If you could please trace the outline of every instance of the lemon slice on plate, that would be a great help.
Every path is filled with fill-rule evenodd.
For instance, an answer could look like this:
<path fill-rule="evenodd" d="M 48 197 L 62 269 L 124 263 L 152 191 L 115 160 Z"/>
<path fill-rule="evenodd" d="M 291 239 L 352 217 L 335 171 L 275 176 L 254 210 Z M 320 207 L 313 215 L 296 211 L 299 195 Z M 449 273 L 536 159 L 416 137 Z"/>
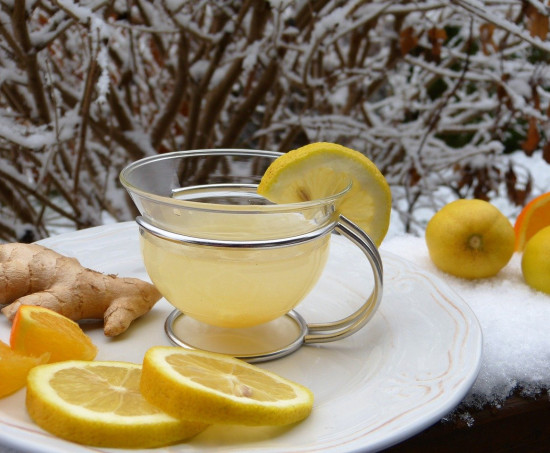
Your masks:
<path fill-rule="evenodd" d="M 226 355 L 171 347 L 158 346 L 148 350 L 144 356 L 141 390 L 146 399 L 174 417 L 211 423 L 253 425 L 284 425 L 302 420 L 310 414 L 313 403 L 313 396 L 310 390 L 303 386 L 256 366 Z"/>
<path fill-rule="evenodd" d="M 139 389 L 141 366 L 136 364 L 121 362 L 64 361 L 51 364 L 40 365 L 32 369 L 28 375 L 26 405 L 30 416 L 40 427 L 59 437 L 78 443 L 102 447 L 127 448 L 150 448 L 180 442 L 197 434 L 207 427 L 206 424 L 184 421 L 171 417 L 146 401 L 142 396 Z"/>
<path fill-rule="evenodd" d="M 385 178 L 373 162 L 360 152 L 334 143 L 319 142 L 307 145 L 284 154 L 273 161 L 264 174 L 257 190 L 258 194 L 277 204 L 301 202 L 324 198 L 342 192 L 352 181 L 352 186 L 338 205 L 338 211 L 365 231 L 378 247 L 381 243 L 389 228 L 391 208 L 391 191 Z"/>

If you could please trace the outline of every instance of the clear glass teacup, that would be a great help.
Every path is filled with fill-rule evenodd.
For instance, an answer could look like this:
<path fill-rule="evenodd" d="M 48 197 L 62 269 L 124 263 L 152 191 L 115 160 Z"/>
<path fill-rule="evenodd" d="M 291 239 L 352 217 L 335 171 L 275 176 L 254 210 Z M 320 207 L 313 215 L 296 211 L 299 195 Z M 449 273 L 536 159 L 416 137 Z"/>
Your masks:
<path fill-rule="evenodd" d="M 172 341 L 183 346 L 191 346 L 174 334 L 174 322 L 182 315 L 218 329 L 245 329 L 267 324 L 286 315 L 299 325 L 299 335 L 288 344 L 257 354 L 243 354 L 252 361 L 268 360 L 291 352 L 304 343 L 333 341 L 356 332 L 370 319 L 379 304 L 382 293 L 382 264 L 375 246 L 362 230 L 338 214 L 338 205 L 349 189 L 351 181 L 343 191 L 319 200 L 288 204 L 272 204 L 256 193 L 256 188 L 269 164 L 281 154 L 269 151 L 226 149 L 207 149 L 160 154 L 134 162 L 122 170 L 120 178 L 142 215 L 136 219 L 140 229 L 140 241 L 145 267 L 152 281 L 167 301 L 176 308 L 167 322 L 167 332 Z M 374 276 L 374 289 L 361 308 L 344 319 L 330 323 L 309 325 L 293 310 L 317 283 L 327 260 L 331 234 L 335 231 L 345 235 L 361 248 L 371 264 Z"/>

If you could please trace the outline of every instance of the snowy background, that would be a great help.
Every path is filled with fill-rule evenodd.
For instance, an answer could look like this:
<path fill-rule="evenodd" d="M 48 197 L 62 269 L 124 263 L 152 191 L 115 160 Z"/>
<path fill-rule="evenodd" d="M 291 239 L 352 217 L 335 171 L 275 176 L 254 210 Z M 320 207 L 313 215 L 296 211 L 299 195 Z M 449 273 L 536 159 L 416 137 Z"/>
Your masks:
<path fill-rule="evenodd" d="M 268 0 L 264 2 L 167 0 L 137 1 L 72 0 L 0 1 L 0 241 L 30 241 L 49 236 L 59 224 L 78 229 L 101 224 L 108 218 L 118 221 L 133 219 L 135 209 L 118 182 L 118 173 L 127 163 L 156 153 L 182 149 L 237 147 L 286 151 L 312 141 L 332 141 L 355 148 L 370 157 L 382 171 L 392 187 L 396 222 L 412 233 L 422 234 L 426 218 L 450 198 L 469 197 L 511 201 L 513 217 L 538 183 L 519 159 L 511 159 L 511 153 L 542 156 L 545 162 L 550 161 L 549 124 L 550 89 L 548 23 L 548 6 L 539 0 L 424 0 L 408 3 L 391 0 L 361 1 Z"/>

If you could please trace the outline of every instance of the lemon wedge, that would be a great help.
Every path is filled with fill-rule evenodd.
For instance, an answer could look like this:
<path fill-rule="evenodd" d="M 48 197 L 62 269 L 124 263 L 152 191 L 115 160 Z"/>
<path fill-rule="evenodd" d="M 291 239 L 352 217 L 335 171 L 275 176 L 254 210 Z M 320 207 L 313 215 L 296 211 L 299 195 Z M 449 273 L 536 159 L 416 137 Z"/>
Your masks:
<path fill-rule="evenodd" d="M 351 180 L 352 186 L 337 207 L 338 211 L 365 231 L 377 246 L 381 244 L 389 228 L 392 196 L 389 186 L 385 178 L 373 162 L 360 152 L 334 143 L 320 142 L 307 145 L 284 154 L 273 161 L 264 174 L 257 190 L 258 194 L 275 203 L 293 203 L 321 199 L 345 190 Z"/>
<path fill-rule="evenodd" d="M 142 396 L 139 389 L 141 366 L 136 364 L 121 362 L 64 361 L 35 367 L 28 374 L 26 405 L 30 416 L 40 427 L 61 438 L 78 443 L 92 446 L 118 448 L 150 448 L 180 442 L 197 434 L 208 426 L 204 424 L 184 421 L 171 417 L 149 403 Z"/>
<path fill-rule="evenodd" d="M 157 346 L 148 350 L 144 356 L 141 386 L 141 392 L 148 401 L 175 417 L 209 423 L 253 425 L 284 425 L 299 421 L 307 417 L 311 412 L 313 403 L 313 395 L 309 389 L 261 368 L 232 357 L 220 354 L 172 347 Z"/>

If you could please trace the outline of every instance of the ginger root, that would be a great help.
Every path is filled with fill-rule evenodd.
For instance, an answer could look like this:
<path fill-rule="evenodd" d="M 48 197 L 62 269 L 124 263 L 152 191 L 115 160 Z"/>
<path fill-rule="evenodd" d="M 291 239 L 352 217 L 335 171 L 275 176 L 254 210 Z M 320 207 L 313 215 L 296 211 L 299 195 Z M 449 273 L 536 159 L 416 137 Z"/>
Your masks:
<path fill-rule="evenodd" d="M 0 244 L 0 305 L 10 304 L 0 310 L 9 320 L 13 319 L 20 305 L 34 305 L 51 309 L 75 321 L 86 319 L 104 319 L 104 332 L 106 336 L 115 336 L 127 330 L 132 321 L 148 312 L 161 297 L 157 289 L 151 284 L 136 278 L 124 278 L 105 274 L 83 267 L 77 259 L 61 255 L 51 249 L 35 244 L 10 243 L 12 244 Z"/>

